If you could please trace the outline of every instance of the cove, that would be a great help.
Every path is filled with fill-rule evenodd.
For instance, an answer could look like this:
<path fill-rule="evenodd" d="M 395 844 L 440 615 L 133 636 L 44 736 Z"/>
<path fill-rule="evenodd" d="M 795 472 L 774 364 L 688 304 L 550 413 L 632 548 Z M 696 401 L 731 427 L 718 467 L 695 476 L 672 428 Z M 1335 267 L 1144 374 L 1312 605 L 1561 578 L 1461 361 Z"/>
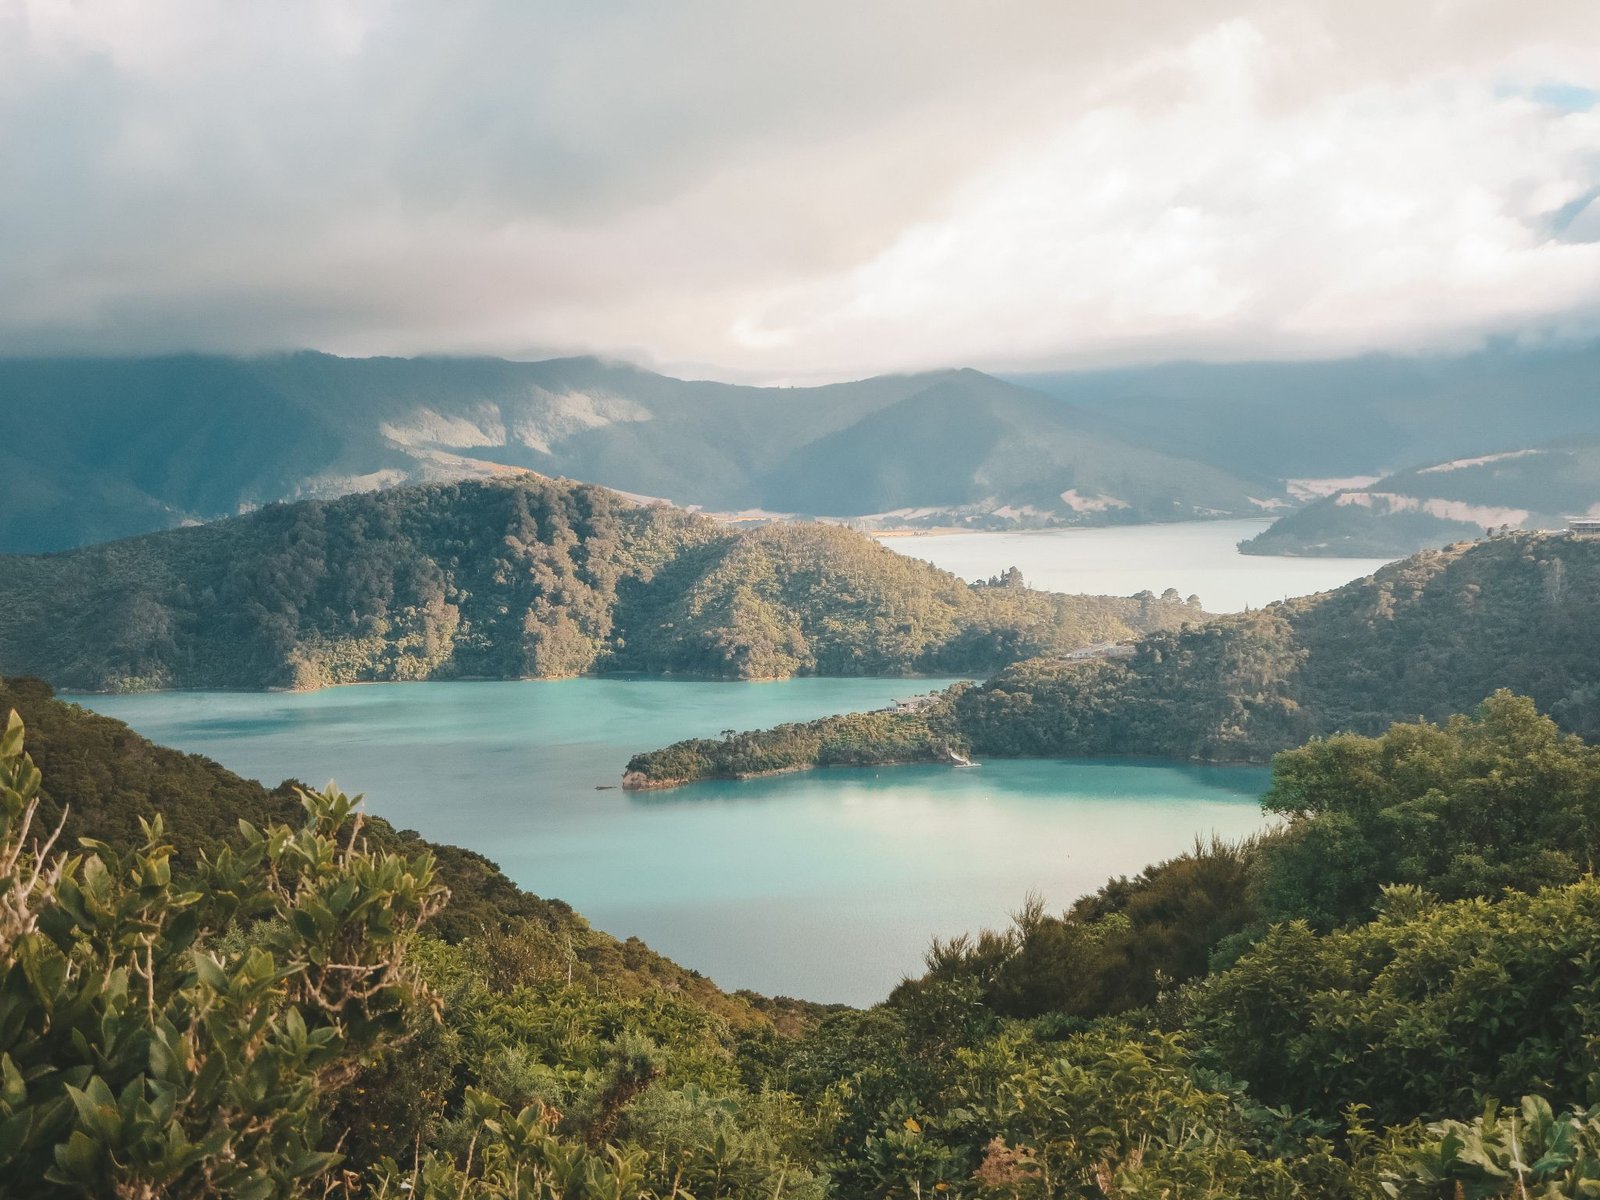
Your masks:
<path fill-rule="evenodd" d="M 366 793 L 370 810 L 429 838 L 479 850 L 528 890 L 569 902 L 598 926 L 622 938 L 632 935 L 724 986 L 851 1004 L 873 1003 L 919 966 L 930 939 L 1002 924 L 1032 889 L 1058 910 L 1105 881 L 1186 849 L 1196 836 L 1238 837 L 1261 828 L 1266 770 L 1146 761 L 994 761 L 969 769 L 928 766 L 827 770 L 737 782 L 715 781 L 645 795 L 596 788 L 616 784 L 629 754 L 676 740 L 880 706 L 952 680 L 806 678 L 773 683 L 718 683 L 649 679 L 587 678 L 559 681 L 454 682 L 365 685 L 302 693 L 173 692 L 69 698 L 122 721 L 157 742 L 200 754 L 269 785 L 289 777 Z"/>

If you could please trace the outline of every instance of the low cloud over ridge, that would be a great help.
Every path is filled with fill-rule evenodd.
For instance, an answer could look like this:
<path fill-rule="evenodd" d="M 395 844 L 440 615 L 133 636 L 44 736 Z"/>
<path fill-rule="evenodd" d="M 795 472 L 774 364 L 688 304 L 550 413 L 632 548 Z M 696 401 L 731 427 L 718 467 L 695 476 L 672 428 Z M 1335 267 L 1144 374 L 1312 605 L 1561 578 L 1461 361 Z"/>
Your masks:
<path fill-rule="evenodd" d="M 793 378 L 966 363 L 1003 370 L 1176 357 L 1242 358 L 1461 347 L 1491 334 L 1592 335 L 1600 306 L 1600 5 L 1464 0 L 1439 4 L 1162 2 L 1124 7 L 1022 3 L 749 4 L 297 3 L 238 5 L 0 0 L 0 353 L 324 348 L 344 353 L 490 352 L 518 357 L 586 349 L 744 377 Z"/>

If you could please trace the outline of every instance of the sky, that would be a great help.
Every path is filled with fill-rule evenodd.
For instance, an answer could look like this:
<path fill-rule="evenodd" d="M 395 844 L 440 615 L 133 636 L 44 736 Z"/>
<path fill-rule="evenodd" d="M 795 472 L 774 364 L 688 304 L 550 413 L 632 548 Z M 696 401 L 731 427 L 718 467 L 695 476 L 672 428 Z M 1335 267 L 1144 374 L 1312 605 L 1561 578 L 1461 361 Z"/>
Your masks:
<path fill-rule="evenodd" d="M 1600 334 L 1600 4 L 1592 0 L 1151 0 L 1127 6 L 1069 0 L 724 2 L 301 2 L 0 0 L 0 354 L 312 349 L 345 354 L 489 353 L 522 359 L 591 351 L 688 374 L 774 383 L 956 365 L 1014 372 L 1190 359 L 1224 361 L 1468 350 L 1492 337 L 1540 343 Z"/>

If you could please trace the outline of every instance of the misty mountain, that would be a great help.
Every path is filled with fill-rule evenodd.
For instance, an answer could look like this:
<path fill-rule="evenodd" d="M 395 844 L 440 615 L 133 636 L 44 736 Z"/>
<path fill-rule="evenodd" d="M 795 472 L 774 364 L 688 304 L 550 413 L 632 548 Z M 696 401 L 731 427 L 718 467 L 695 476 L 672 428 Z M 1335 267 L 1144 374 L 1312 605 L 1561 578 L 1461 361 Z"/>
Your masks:
<path fill-rule="evenodd" d="M 0 361 L 0 552 L 50 551 L 247 511 L 276 500 L 328 496 L 395 484 L 531 469 L 712 510 L 774 509 L 786 513 L 859 516 L 909 508 L 886 523 L 1063 524 L 1255 514 L 1281 500 L 1274 490 L 1108 429 L 1100 417 L 974 371 L 946 371 L 805 388 L 765 388 L 681 380 L 587 357 L 523 363 L 492 359 L 349 359 L 302 353 L 249 359 L 197 356 L 132 359 L 45 359 Z"/>
<path fill-rule="evenodd" d="M 1575 436 L 1600 435 L 1600 342 L 1536 349 L 1499 345 L 1456 357 L 1372 355 L 1333 361 L 1218 364 L 1178 363 L 1115 370 L 1015 376 L 1014 381 L 1105 419 L 1107 431 L 1250 478 L 1305 479 L 1387 475 L 1419 464 L 1480 456 Z"/>
<path fill-rule="evenodd" d="M 937 508 L 936 518 L 948 521 L 950 512 L 995 515 L 1025 523 L 1054 524 L 1180 520 L 1228 514 L 1259 515 L 1283 504 L 1273 486 L 1254 484 L 1194 460 L 1149 449 L 1107 432 L 1098 419 L 1050 398 L 973 371 L 954 372 L 912 396 L 870 414 L 846 428 L 802 445 L 766 476 L 762 492 L 765 508 L 838 516 L 883 512 L 909 523 L 925 518 L 919 507 Z"/>
<path fill-rule="evenodd" d="M 1482 536 L 1487 530 L 1506 526 L 1526 530 L 1564 528 L 1570 516 L 1600 516 L 1600 438 L 1444 461 L 1391 475 L 1369 485 L 1340 490 L 1282 518 L 1243 546 L 1247 553 L 1264 554 L 1394 556 Z"/>

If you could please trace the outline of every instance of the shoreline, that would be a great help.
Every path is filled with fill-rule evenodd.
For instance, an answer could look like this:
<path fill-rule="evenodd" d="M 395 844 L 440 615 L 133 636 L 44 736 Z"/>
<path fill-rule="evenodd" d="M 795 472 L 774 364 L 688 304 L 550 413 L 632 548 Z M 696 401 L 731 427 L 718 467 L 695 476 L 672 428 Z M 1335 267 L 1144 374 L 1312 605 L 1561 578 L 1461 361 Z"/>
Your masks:
<path fill-rule="evenodd" d="M 559 683 L 586 680 L 626 682 L 716 684 L 782 684 L 805 679 L 921 682 L 928 680 L 977 683 L 981 676 L 970 674 L 833 675 L 829 674 L 797 674 L 780 677 L 742 678 L 682 673 L 590 672 L 572 675 L 498 677 L 494 676 L 458 676 L 422 679 L 358 680 L 330 683 L 308 688 L 200 686 L 101 690 L 58 686 L 37 676 L 24 675 L 0 676 L 7 679 L 41 679 L 57 697 L 88 696 L 128 696 L 202 694 L 271 695 L 305 695 L 353 687 L 464 683 Z"/>
<path fill-rule="evenodd" d="M 943 766 L 955 771 L 981 767 L 985 763 L 977 761 L 961 763 L 935 758 L 914 758 L 865 763 L 809 763 L 767 770 L 655 781 L 628 782 L 629 776 L 642 774 L 638 772 L 624 772 L 620 790 L 631 793 L 660 792 L 707 782 L 743 782 L 816 771 L 857 770 L 919 766 Z M 1132 754 L 1056 755 L 986 755 L 985 762 L 1054 762 L 1060 765 L 1145 765 L 1168 766 L 1182 764 L 1202 767 L 1271 769 L 1272 757 L 1229 759 Z"/>
<path fill-rule="evenodd" d="M 1274 518 L 1228 516 L 1175 521 L 1129 522 L 1125 523 L 1065 524 L 1034 527 L 976 528 L 969 526 L 938 526 L 922 528 L 857 529 L 873 539 L 889 538 L 907 538 L 956 535 L 1015 535 L 1081 533 L 1143 529 L 1181 528 L 1229 523 L 1272 525 Z M 1269 554 L 1257 557 L 1274 557 Z"/>

